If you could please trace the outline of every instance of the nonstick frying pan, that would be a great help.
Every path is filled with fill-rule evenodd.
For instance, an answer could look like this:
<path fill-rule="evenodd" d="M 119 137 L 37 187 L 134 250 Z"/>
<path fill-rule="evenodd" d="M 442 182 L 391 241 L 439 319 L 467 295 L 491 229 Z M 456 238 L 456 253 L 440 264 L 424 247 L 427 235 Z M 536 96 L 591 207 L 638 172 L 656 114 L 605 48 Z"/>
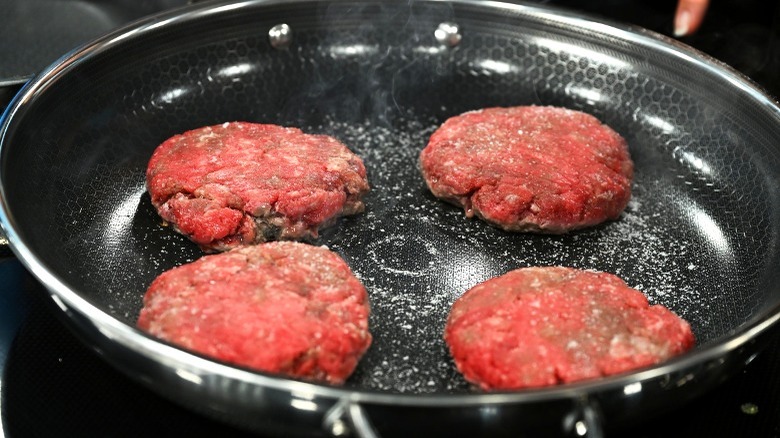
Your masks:
<path fill-rule="evenodd" d="M 14 253 L 46 287 L 64 320 L 110 363 L 156 391 L 199 412 L 251 430 L 274 435 L 446 436 L 601 435 L 689 402 L 735 373 L 760 351 L 780 316 L 780 189 L 780 110 L 774 101 L 738 72 L 688 47 L 643 29 L 589 20 L 562 10 L 531 5 L 461 0 L 387 3 L 364 1 L 249 1 L 236 3 L 208 2 L 149 17 L 94 41 L 57 61 L 24 87 L 3 115 L 0 136 L 0 218 Z M 315 240 L 341 254 L 368 288 L 372 307 L 370 325 L 375 342 L 344 387 L 314 384 L 233 367 L 156 340 L 133 328 L 145 288 L 160 272 L 202 256 L 197 247 L 161 224 L 145 191 L 144 170 L 154 148 L 169 136 L 196 127 L 235 120 L 275 123 L 335 136 L 364 158 L 372 187 L 363 215 L 342 219 Z M 695 350 L 659 365 L 608 378 L 549 388 L 485 394 L 470 387 L 457 373 L 440 336 L 450 304 L 471 286 L 519 266 L 561 265 L 612 272 L 691 322 L 698 341 Z M 592 113 L 626 137 L 637 169 L 631 202 L 620 220 L 558 237 L 508 233 L 464 216 L 462 211 L 430 196 L 417 168 L 417 155 L 435 128 L 449 116 L 481 107 L 533 104 L 563 106 Z"/>

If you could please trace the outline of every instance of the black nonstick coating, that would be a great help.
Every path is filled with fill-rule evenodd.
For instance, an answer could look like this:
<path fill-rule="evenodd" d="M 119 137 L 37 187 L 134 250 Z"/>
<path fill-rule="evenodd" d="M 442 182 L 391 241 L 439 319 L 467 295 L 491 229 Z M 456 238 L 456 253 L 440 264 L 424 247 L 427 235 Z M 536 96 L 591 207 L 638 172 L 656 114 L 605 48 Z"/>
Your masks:
<path fill-rule="evenodd" d="M 326 245 L 343 256 L 370 292 L 374 342 L 346 387 L 391 393 L 438 394 L 474 392 L 457 373 L 442 340 L 443 323 L 454 300 L 477 283 L 519 267 L 561 265 L 612 272 L 692 323 L 699 349 L 720 342 L 777 307 L 780 300 L 778 265 L 780 133 L 777 109 L 723 66 L 677 53 L 672 43 L 640 31 L 603 34 L 585 21 L 581 27 L 557 21 L 555 13 L 533 9 L 489 9 L 476 2 L 320 3 L 296 2 L 168 21 L 164 27 L 133 38 L 88 46 L 84 57 L 57 74 L 15 112 L 3 139 L 0 174 L 10 230 L 48 271 L 103 311 L 133 327 L 146 287 L 159 273 L 203 255 L 195 245 L 162 225 L 146 194 L 144 172 L 152 150 L 166 138 L 192 128 L 235 120 L 280 124 L 337 137 L 364 159 L 371 187 L 364 214 L 340 220 L 312 243 Z M 464 212 L 431 196 L 418 170 L 417 157 L 433 130 L 448 117 L 484 106 L 557 105 L 591 113 L 626 137 L 636 170 L 631 203 L 618 221 L 562 236 L 509 233 L 464 217 Z M 274 49 L 269 42 L 267 30 L 281 22 L 290 25 L 294 37 L 288 49 Z M 452 48 L 436 39 L 435 31 L 442 21 L 458 24 L 463 39 Z"/>

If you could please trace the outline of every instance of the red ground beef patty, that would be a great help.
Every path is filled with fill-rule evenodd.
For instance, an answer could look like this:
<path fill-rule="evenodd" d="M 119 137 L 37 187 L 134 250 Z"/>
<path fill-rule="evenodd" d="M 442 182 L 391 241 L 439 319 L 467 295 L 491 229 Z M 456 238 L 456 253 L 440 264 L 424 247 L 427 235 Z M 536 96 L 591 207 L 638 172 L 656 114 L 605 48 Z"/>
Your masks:
<path fill-rule="evenodd" d="M 629 201 L 634 168 L 625 140 L 613 130 L 589 114 L 557 107 L 519 106 L 507 108 L 490 108 L 465 113 L 448 119 L 432 136 L 420 155 L 421 170 L 428 186 L 436 197 L 464 207 L 468 218 L 476 216 L 507 231 L 561 233 L 598 224 L 607 220 L 617 219 Z"/>
<path fill-rule="evenodd" d="M 366 290 L 339 256 L 326 248 L 295 242 L 268 242 L 203 257 L 191 263 L 166 271 L 153 281 L 147 291 L 137 324 L 142 330 L 179 346 L 231 363 L 259 370 L 303 379 L 340 384 L 352 373 L 361 357 L 370 345 L 372 338 L 368 330 L 369 305 Z"/>
<path fill-rule="evenodd" d="M 486 390 L 539 387 L 607 376 L 654 364 L 693 348 L 695 340 L 689 324 L 661 305 L 650 306 L 643 293 L 629 287 L 615 275 L 562 267 L 541 267 L 518 269 L 475 286 L 455 302 L 448 317 L 444 337 L 457 367 L 467 380 Z"/>
<path fill-rule="evenodd" d="M 337 217 L 361 212 L 365 208 L 361 198 L 369 189 L 364 165 L 361 159 L 336 139 L 325 135 L 308 135 L 298 129 L 265 124 L 234 122 L 192 130 L 168 139 L 157 148 L 150 159 L 147 170 L 147 186 L 153 204 L 163 219 L 208 252 L 222 251 L 244 244 L 252 244 L 272 240 L 303 240 L 317 237 L 319 229 L 334 222 Z"/>

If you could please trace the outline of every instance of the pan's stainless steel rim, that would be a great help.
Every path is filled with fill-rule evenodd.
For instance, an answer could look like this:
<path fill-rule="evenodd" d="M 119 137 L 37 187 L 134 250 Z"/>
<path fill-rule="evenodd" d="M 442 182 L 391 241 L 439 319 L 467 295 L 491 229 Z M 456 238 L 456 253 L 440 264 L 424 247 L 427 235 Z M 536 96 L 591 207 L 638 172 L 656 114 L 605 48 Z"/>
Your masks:
<path fill-rule="evenodd" d="M 0 221 L 14 252 L 24 265 L 51 293 L 52 300 L 69 316 L 80 315 L 93 327 L 82 327 L 92 332 L 91 336 L 108 340 L 174 370 L 179 377 L 196 383 L 214 375 L 247 385 L 285 391 L 300 397 L 339 400 L 347 399 L 352 402 L 417 407 L 432 407 L 494 405 L 540 402 L 561 399 L 575 399 L 585 394 L 634 388 L 643 382 L 720 360 L 723 356 L 748 344 L 777 325 L 780 315 L 780 307 L 766 310 L 732 335 L 659 366 L 633 373 L 594 381 L 536 390 L 482 394 L 442 394 L 420 395 L 388 393 L 327 386 L 265 375 L 218 363 L 158 341 L 108 315 L 80 296 L 76 290 L 46 268 L 41 259 L 29 249 L 16 231 L 17 224 L 6 202 L 6 186 L 0 186 Z M 780 111 L 775 100 L 739 72 L 702 53 L 671 39 L 646 30 L 614 23 L 599 22 L 569 13 L 536 6 L 472 0 L 456 0 L 451 3 L 473 4 L 513 14 L 529 15 L 606 35 L 668 54 L 687 64 L 721 77 L 761 105 L 771 108 L 780 121 Z M 72 66 L 125 40 L 139 37 L 171 23 L 200 19 L 228 10 L 298 2 L 302 0 L 250 0 L 236 3 L 216 3 L 191 5 L 143 19 L 87 44 L 62 57 L 25 86 L 5 111 L 0 126 L 0 154 L 8 144 L 7 135 L 15 121 L 15 116 L 62 74 L 67 74 Z"/>

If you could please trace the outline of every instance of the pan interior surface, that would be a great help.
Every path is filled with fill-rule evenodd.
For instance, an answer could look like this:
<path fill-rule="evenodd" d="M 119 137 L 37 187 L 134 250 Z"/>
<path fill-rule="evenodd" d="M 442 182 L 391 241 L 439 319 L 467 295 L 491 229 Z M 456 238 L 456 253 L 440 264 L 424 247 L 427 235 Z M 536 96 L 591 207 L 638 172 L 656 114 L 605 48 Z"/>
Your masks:
<path fill-rule="evenodd" d="M 291 126 L 337 137 L 365 160 L 371 187 L 364 214 L 340 220 L 312 243 L 325 245 L 342 255 L 369 291 L 372 312 L 369 323 L 375 341 L 347 385 L 351 388 L 418 394 L 473 392 L 452 364 L 441 335 L 450 305 L 465 291 L 482 281 L 519 267 L 558 265 L 612 272 L 690 322 L 700 348 L 742 331 L 748 323 L 778 308 L 778 231 L 780 144 L 777 110 L 706 63 L 697 63 L 669 49 L 652 50 L 652 39 L 619 32 L 606 36 L 532 9 L 484 8 L 472 3 L 423 2 L 401 5 L 354 2 L 329 4 L 301 2 L 198 14 L 107 43 L 40 84 L 40 91 L 13 116 L 2 150 L 2 181 L 9 211 L 20 239 L 56 276 L 100 309 L 133 327 L 147 286 L 159 273 L 202 256 L 197 246 L 162 225 L 145 190 L 145 168 L 153 149 L 170 136 L 202 126 L 238 120 Z M 479 107 L 552 104 L 591 113 L 626 137 L 636 167 L 632 199 L 620 220 L 561 236 L 508 233 L 464 216 L 463 211 L 433 198 L 420 175 L 417 159 L 429 136 L 447 118 Z M 289 48 L 273 48 L 266 33 L 281 22 L 290 26 L 294 36 Z M 435 30 L 442 23 L 457 23 L 463 38 L 454 47 L 437 40 Z"/>

